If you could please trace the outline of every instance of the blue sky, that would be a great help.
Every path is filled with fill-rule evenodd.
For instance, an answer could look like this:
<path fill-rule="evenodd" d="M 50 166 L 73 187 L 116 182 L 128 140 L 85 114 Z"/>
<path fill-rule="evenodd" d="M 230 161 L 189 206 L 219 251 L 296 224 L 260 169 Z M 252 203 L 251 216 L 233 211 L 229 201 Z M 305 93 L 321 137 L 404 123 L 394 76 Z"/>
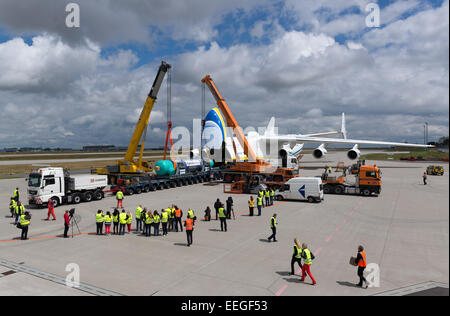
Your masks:
<path fill-rule="evenodd" d="M 19 5 L 14 0 L 5 0 L 0 3 L 0 84 L 0 106 L 4 114 L 0 120 L 0 147 L 35 146 L 45 145 L 74 147 L 91 144 L 109 144 L 126 145 L 160 61 L 165 60 L 173 64 L 173 121 L 180 125 L 192 126 L 192 113 L 199 113 L 200 79 L 207 73 L 212 75 L 242 126 L 265 126 L 271 116 L 275 116 L 281 132 L 313 132 L 338 129 L 340 113 L 345 110 L 348 118 L 348 129 L 351 137 L 397 141 L 422 142 L 424 120 L 430 122 L 430 138 L 435 139 L 448 134 L 448 1 L 415 0 L 377 1 L 380 8 L 381 28 L 368 28 L 365 23 L 367 0 L 327 1 L 288 0 L 282 1 L 257 0 L 241 1 L 160 1 L 80 0 L 81 24 L 79 29 L 69 29 L 64 26 L 66 1 L 34 0 L 20 0 L 27 5 Z M 157 146 L 163 141 L 165 126 L 165 94 L 162 93 L 152 115 L 150 145 Z M 212 105 L 212 98 L 208 95 L 208 103 Z"/>

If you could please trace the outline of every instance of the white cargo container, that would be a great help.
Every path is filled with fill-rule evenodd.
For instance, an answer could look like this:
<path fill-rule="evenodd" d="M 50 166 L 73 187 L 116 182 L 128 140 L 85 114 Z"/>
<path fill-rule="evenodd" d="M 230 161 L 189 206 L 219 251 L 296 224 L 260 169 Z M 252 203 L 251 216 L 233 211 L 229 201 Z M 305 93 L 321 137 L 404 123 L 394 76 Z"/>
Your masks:
<path fill-rule="evenodd" d="M 275 192 L 276 199 L 281 200 L 287 199 L 288 200 L 307 200 L 310 202 L 320 202 L 324 199 L 323 186 L 321 178 L 313 177 L 297 177 L 291 179 L 284 184 L 280 189 Z"/>
<path fill-rule="evenodd" d="M 83 201 L 88 202 L 94 200 L 101 200 L 104 196 L 103 190 L 107 185 L 107 175 L 93 175 L 89 174 L 77 175 L 72 176 L 61 168 L 41 168 L 37 170 L 33 170 L 28 176 L 28 198 L 29 204 L 40 205 L 46 206 L 51 199 L 56 206 L 66 203 L 72 203 L 77 204 Z"/>

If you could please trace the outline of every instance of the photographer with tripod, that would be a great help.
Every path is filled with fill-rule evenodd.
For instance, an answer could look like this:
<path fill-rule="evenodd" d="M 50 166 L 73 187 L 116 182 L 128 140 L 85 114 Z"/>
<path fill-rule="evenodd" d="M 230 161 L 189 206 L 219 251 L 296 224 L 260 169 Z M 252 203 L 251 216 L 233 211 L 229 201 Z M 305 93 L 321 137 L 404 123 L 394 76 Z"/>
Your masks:
<path fill-rule="evenodd" d="M 64 216 L 64 238 L 68 238 L 68 233 L 70 225 L 70 221 L 69 210 L 66 210 Z"/>

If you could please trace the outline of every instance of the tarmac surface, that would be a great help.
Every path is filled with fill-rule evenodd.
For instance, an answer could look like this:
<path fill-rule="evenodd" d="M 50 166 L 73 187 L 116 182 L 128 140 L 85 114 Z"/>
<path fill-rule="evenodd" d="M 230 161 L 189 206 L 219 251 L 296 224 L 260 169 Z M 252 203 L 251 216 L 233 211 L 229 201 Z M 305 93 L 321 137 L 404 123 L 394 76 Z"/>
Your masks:
<path fill-rule="evenodd" d="M 27 241 L 16 240 L 21 235 L 8 216 L 9 197 L 17 185 L 20 189 L 23 201 L 26 190 L 25 179 L 0 180 L 0 205 L 4 205 L 0 220 L 0 295 L 173 295 L 188 296 L 295 295 L 371 295 L 432 281 L 449 286 L 449 191 L 448 164 L 444 164 L 445 176 L 428 176 L 428 186 L 422 185 L 422 175 L 429 162 L 380 161 L 375 163 L 383 170 L 382 193 L 376 197 L 326 195 L 324 202 L 316 204 L 294 201 L 275 202 L 274 206 L 263 209 L 262 216 L 248 217 L 247 195 L 233 195 L 236 220 L 228 220 L 228 232 L 222 232 L 214 213 L 212 222 L 196 221 L 192 247 L 186 247 L 186 233 L 169 232 L 168 236 L 143 237 L 135 232 L 121 236 L 95 236 L 95 214 L 98 209 L 112 210 L 115 205 L 115 197 L 109 196 L 101 201 L 80 204 L 75 206 L 81 234 L 68 239 L 62 239 L 64 210 L 74 206 L 62 206 L 56 209 L 57 220 L 46 222 L 47 209 L 30 209 L 33 215 Z M 213 185 L 198 184 L 125 197 L 124 206 L 133 213 L 138 204 L 153 210 L 159 210 L 174 203 L 182 209 L 185 217 L 188 208 L 193 208 L 198 218 L 203 217 L 206 206 L 212 207 L 217 197 L 224 203 L 229 194 L 223 194 L 223 184 Z M 309 278 L 302 284 L 297 276 L 289 276 L 294 237 L 306 243 L 315 255 L 311 270 L 318 284 L 313 287 Z M 349 265 L 349 258 L 356 255 L 359 244 L 365 246 L 368 262 L 379 265 L 380 286 L 363 289 L 354 286 L 358 281 L 355 267 Z M 302 176 L 318 176 L 329 162 L 345 161 L 345 152 L 327 154 L 326 160 L 318 161 L 306 158 L 301 162 L 306 168 L 300 172 Z M 71 271 L 66 269 L 71 262 L 79 265 L 81 286 L 78 290 L 65 286 L 64 281 Z M 278 214 L 278 242 L 268 242 L 267 238 L 270 234 L 269 221 L 274 212 Z"/>

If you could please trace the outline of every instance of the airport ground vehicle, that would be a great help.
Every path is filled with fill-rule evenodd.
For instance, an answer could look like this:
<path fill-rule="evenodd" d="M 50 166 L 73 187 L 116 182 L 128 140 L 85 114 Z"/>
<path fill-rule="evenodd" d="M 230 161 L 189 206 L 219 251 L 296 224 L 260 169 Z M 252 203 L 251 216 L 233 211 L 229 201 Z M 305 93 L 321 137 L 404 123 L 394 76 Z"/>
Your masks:
<path fill-rule="evenodd" d="M 306 200 L 311 203 L 316 202 L 321 202 L 324 198 L 324 194 L 322 180 L 316 177 L 297 177 L 287 181 L 279 190 L 275 191 L 275 198 L 278 200 Z"/>
<path fill-rule="evenodd" d="M 443 176 L 444 174 L 444 170 L 443 166 L 435 165 L 431 165 L 427 167 L 426 172 L 429 175 L 439 175 Z"/>
<path fill-rule="evenodd" d="M 355 174 L 347 177 L 345 173 L 340 176 L 332 176 L 324 171 L 321 178 L 324 185 L 323 189 L 325 194 L 331 193 L 334 194 L 361 194 L 367 196 L 374 194 L 378 196 L 381 192 L 381 171 L 378 167 L 360 164 Z M 352 169 L 353 173 L 355 169 Z"/>
<path fill-rule="evenodd" d="M 238 182 L 244 179 L 248 175 L 260 175 L 265 179 L 270 179 L 269 181 L 279 182 L 281 184 L 294 177 L 298 176 L 298 169 L 284 168 L 275 168 L 269 163 L 261 157 L 257 157 L 255 153 L 224 99 L 222 97 L 211 77 L 207 75 L 200 81 L 208 87 L 225 119 L 227 126 L 232 128 L 235 135 L 239 143 L 243 150 L 243 154 L 247 157 L 247 161 L 237 161 L 234 163 L 227 165 L 227 168 L 223 172 L 224 183 Z M 233 147 L 237 156 L 236 147 L 232 136 Z M 225 149 L 223 145 L 222 149 L 223 153 Z"/>
<path fill-rule="evenodd" d="M 103 190 L 107 185 L 108 180 L 106 175 L 94 175 L 90 174 L 72 175 L 67 171 L 62 168 L 57 168 L 47 167 L 34 170 L 28 175 L 28 201 L 30 205 L 39 205 L 46 206 L 49 200 L 53 200 L 55 207 L 65 203 L 72 203 L 77 204 L 81 202 L 89 202 L 93 200 L 101 200 L 104 196 Z"/>

